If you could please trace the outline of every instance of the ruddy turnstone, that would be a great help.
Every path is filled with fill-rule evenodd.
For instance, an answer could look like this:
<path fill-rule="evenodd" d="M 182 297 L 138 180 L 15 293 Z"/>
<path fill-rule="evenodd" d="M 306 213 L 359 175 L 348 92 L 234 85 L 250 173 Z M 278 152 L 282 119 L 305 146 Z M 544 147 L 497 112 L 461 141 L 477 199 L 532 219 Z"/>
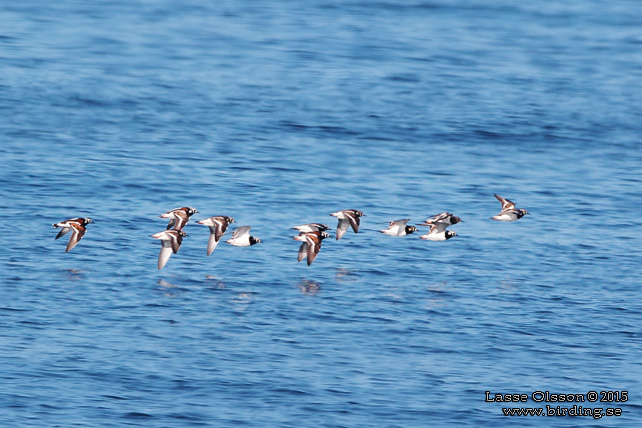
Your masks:
<path fill-rule="evenodd" d="M 302 232 L 297 236 L 292 239 L 302 242 L 298 252 L 298 261 L 300 262 L 303 258 L 307 256 L 307 261 L 308 267 L 315 260 L 320 250 L 322 240 L 330 236 L 326 231 L 315 231 L 313 232 Z"/>
<path fill-rule="evenodd" d="M 189 207 L 180 207 L 182 208 L 177 208 L 160 215 L 161 218 L 166 218 L 171 219 L 166 229 L 182 230 L 189 220 L 192 215 L 199 212 L 195 208 Z"/>
<path fill-rule="evenodd" d="M 429 240 L 434 241 L 444 241 L 458 235 L 453 231 L 449 231 L 445 229 L 450 225 L 443 222 L 437 222 L 432 224 L 428 233 L 420 236 L 421 239 Z"/>
<path fill-rule="evenodd" d="M 404 236 L 412 233 L 418 230 L 415 226 L 406 226 L 407 222 L 411 219 L 400 219 L 402 220 L 391 221 L 388 228 L 378 232 L 388 235 L 393 236 Z"/>
<path fill-rule="evenodd" d="M 66 252 L 68 252 L 74 248 L 83 237 L 86 231 L 86 227 L 88 223 L 93 223 L 92 219 L 88 218 L 73 218 L 52 225 L 55 228 L 62 228 L 57 235 L 55 239 L 58 239 L 64 235 L 71 231 L 73 232 L 68 243 L 66 248 Z"/>
<path fill-rule="evenodd" d="M 430 226 L 433 224 L 438 222 L 445 223 L 448 225 L 453 225 L 458 223 L 462 221 L 459 217 L 453 215 L 447 212 L 444 212 L 433 216 L 425 220 L 424 223 L 418 224 L 420 226 Z"/>
<path fill-rule="evenodd" d="M 516 209 L 515 204 L 511 201 L 504 198 L 496 194 L 493 195 L 502 203 L 502 211 L 498 214 L 490 218 L 499 221 L 515 221 L 521 218 L 528 213 L 526 209 Z"/>
<path fill-rule="evenodd" d="M 209 256 L 214 250 L 218 244 L 220 239 L 224 234 L 227 228 L 231 223 L 235 222 L 233 218 L 226 216 L 214 216 L 196 222 L 199 224 L 209 226 L 210 232 L 207 249 L 207 255 Z"/>
<path fill-rule="evenodd" d="M 159 270 L 163 268 L 169 259 L 172 253 L 177 253 L 182 243 L 183 237 L 188 236 L 183 230 L 170 229 L 172 230 L 166 230 L 150 236 L 154 238 L 160 239 L 162 244 L 158 259 L 158 268 Z"/>
<path fill-rule="evenodd" d="M 332 229 L 328 226 L 324 224 L 316 223 L 308 223 L 310 224 L 306 224 L 294 227 L 293 229 L 302 232 L 313 232 L 330 230 Z"/>
<path fill-rule="evenodd" d="M 236 246 L 244 247 L 253 245 L 263 242 L 258 237 L 250 236 L 249 232 L 252 226 L 241 226 L 234 230 L 233 237 L 225 242 L 227 243 Z"/>
<path fill-rule="evenodd" d="M 352 209 L 346 209 L 329 214 L 339 219 L 336 234 L 336 239 L 338 240 L 342 238 L 350 225 L 355 233 L 358 233 L 360 222 L 360 217 L 365 215 L 360 211 Z"/>

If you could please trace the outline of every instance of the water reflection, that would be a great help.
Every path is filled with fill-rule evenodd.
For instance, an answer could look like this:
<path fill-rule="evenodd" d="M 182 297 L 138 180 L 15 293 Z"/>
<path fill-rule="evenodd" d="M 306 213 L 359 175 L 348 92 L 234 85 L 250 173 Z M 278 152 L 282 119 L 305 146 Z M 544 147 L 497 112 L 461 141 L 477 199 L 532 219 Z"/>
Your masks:
<path fill-rule="evenodd" d="M 341 282 L 353 282 L 358 280 L 359 276 L 359 275 L 356 271 L 348 269 L 342 268 L 337 268 L 335 272 L 335 277 L 336 281 Z"/>
<path fill-rule="evenodd" d="M 207 275 L 206 277 L 205 275 L 206 284 L 208 287 L 218 289 L 222 289 L 226 288 L 226 286 L 224 282 L 219 278 L 213 275 Z"/>
<path fill-rule="evenodd" d="M 450 285 L 445 281 L 441 281 L 441 282 L 428 285 L 427 290 L 430 297 L 426 299 L 424 307 L 427 309 L 433 310 L 444 305 L 444 296 L 448 294 L 452 289 L 452 285 Z"/>
<path fill-rule="evenodd" d="M 300 290 L 303 294 L 312 295 L 317 293 L 320 291 L 321 287 L 320 283 L 311 280 L 307 280 L 303 279 L 305 280 L 300 281 L 298 285 L 298 286 Z"/>
<path fill-rule="evenodd" d="M 498 288 L 503 290 L 501 291 L 510 291 L 514 289 L 517 289 L 520 282 L 520 280 L 510 279 L 505 279 L 500 282 Z"/>
<path fill-rule="evenodd" d="M 253 292 L 240 292 L 231 300 L 234 305 L 234 310 L 240 312 L 244 312 L 249 306 L 253 302 L 254 296 L 257 294 Z"/>
<path fill-rule="evenodd" d="M 75 281 L 80 280 L 84 278 L 84 271 L 77 269 L 64 269 L 62 272 L 66 279 L 73 281 Z"/>
<path fill-rule="evenodd" d="M 169 297 L 177 297 L 179 296 L 179 292 L 178 288 L 181 286 L 171 283 L 163 278 L 160 278 L 157 282 L 158 285 L 160 285 L 162 291 L 164 296 Z"/>
<path fill-rule="evenodd" d="M 161 287 L 168 288 L 177 288 L 178 286 L 171 283 L 162 278 L 157 281 L 157 282 Z"/>
<path fill-rule="evenodd" d="M 447 281 L 441 281 L 441 282 L 428 285 L 427 290 L 428 292 L 433 293 L 439 294 L 440 293 L 446 293 L 450 288 Z"/>

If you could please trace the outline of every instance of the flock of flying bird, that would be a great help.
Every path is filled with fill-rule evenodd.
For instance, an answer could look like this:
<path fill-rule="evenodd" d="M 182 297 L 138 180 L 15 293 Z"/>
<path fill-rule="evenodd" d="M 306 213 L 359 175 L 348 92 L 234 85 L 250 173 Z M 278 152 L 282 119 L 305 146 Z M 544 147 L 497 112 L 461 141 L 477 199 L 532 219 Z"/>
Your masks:
<path fill-rule="evenodd" d="M 158 269 L 162 269 L 169 259 L 172 253 L 177 253 L 184 237 L 188 235 L 182 230 L 192 216 L 199 211 L 190 207 L 180 207 L 159 216 L 170 220 L 167 229 L 150 236 L 161 241 L 161 248 L 158 259 Z M 300 234 L 292 238 L 301 243 L 298 253 L 298 262 L 306 258 L 309 266 L 318 255 L 322 241 L 330 236 L 326 231 L 331 230 L 329 226 L 319 223 L 310 223 L 294 227 Z M 429 232 L 419 237 L 423 240 L 444 241 L 458 235 L 453 231 L 447 230 L 448 227 L 461 222 L 460 218 L 447 212 L 443 212 L 427 219 L 417 226 L 430 226 Z M 94 222 L 89 218 L 74 218 L 53 224 L 54 228 L 61 228 L 55 240 L 72 231 L 72 233 L 65 252 L 72 250 L 84 236 L 88 224 Z M 208 256 L 213 252 L 230 224 L 236 222 L 233 218 L 226 216 L 214 216 L 196 222 L 209 227 L 210 231 L 207 249 Z M 329 214 L 339 219 L 335 239 L 341 239 L 350 226 L 356 234 L 360 225 L 360 217 L 364 216 L 363 212 L 353 209 L 346 209 Z M 516 221 L 528 213 L 526 209 L 517 209 L 513 202 L 495 194 L 494 196 L 502 203 L 502 212 L 490 218 L 500 221 Z M 245 247 L 261 243 L 261 239 L 250 235 L 251 226 L 241 226 L 234 230 L 232 238 L 225 242 L 235 246 Z M 405 236 L 418 231 L 417 227 L 407 225 L 409 218 L 389 222 L 389 227 L 378 232 L 392 236 Z"/>

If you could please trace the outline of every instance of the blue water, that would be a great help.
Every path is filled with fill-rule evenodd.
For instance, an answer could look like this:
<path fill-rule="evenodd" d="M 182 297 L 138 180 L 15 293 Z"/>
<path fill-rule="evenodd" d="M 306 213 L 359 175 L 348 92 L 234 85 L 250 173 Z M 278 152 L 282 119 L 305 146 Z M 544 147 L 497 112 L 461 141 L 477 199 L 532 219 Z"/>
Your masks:
<path fill-rule="evenodd" d="M 642 147 L 642 32 L 642 6 L 638 1 L 456 1 L 335 2 L 330 0 L 241 2 L 233 1 L 6 1 L 0 5 L 0 213 L 5 222 L 0 260 L 0 427 L 392 427 L 637 426 L 642 418 L 642 272 Z M 501 404 L 484 402 L 485 393 L 578 393 L 629 390 L 626 403 L 580 403 L 587 407 L 620 407 L 621 417 L 504 417 Z M 337 223 L 328 213 L 349 207 L 364 211 L 361 232 L 327 240 L 312 267 L 296 261 L 298 245 L 289 227 L 309 222 Z M 426 242 L 413 235 L 398 239 L 376 233 L 387 221 L 408 217 L 415 223 L 446 209 L 464 220 L 451 228 L 460 235 L 446 242 Z M 155 267 L 160 244 L 149 236 L 167 225 L 158 215 L 177 206 L 194 206 L 200 211 L 184 229 L 190 235 L 162 272 Z M 213 215 L 230 215 L 265 242 L 247 249 L 221 244 L 209 258 L 205 254 L 208 230 L 195 221 Z M 77 215 L 94 218 L 83 241 L 69 254 L 51 224 Z M 492 193 L 504 195 L 532 214 L 512 224 L 488 220 L 501 209 Z M 528 402 L 521 408 L 565 404 Z"/>

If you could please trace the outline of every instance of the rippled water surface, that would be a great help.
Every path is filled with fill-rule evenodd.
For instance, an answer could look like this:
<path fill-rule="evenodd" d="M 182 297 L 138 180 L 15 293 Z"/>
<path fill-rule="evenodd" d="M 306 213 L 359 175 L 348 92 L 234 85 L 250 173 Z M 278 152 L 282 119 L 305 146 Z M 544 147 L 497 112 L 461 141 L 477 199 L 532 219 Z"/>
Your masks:
<path fill-rule="evenodd" d="M 642 6 L 636 1 L 449 2 L 204 1 L 18 2 L 0 3 L 0 212 L 5 222 L 0 267 L 0 424 L 4 427 L 212 427 L 235 426 L 268 427 L 636 426 L 642 418 L 641 286 L 642 118 Z M 621 407 L 621 417 L 504 417 L 499 403 L 486 403 L 484 393 L 579 393 L 629 390 L 627 403 L 582 403 L 587 407 Z M 342 240 L 327 239 L 314 264 L 297 263 L 293 226 L 309 222 L 337 223 L 327 214 L 347 207 L 364 211 L 360 234 L 349 231 Z M 460 235 L 444 243 L 377 234 L 393 219 L 411 218 L 413 224 L 446 209 L 464 220 L 451 228 Z M 155 267 L 160 243 L 149 236 L 167 225 L 158 215 L 179 205 L 197 208 L 180 251 L 161 272 Z M 221 244 L 209 258 L 205 253 L 208 231 L 194 221 L 213 215 L 230 215 L 264 241 L 248 249 Z M 84 239 L 68 254 L 50 224 L 78 215 L 94 218 Z M 507 197 L 532 214 L 512 224 L 489 220 L 501 208 L 492 193 Z"/>

